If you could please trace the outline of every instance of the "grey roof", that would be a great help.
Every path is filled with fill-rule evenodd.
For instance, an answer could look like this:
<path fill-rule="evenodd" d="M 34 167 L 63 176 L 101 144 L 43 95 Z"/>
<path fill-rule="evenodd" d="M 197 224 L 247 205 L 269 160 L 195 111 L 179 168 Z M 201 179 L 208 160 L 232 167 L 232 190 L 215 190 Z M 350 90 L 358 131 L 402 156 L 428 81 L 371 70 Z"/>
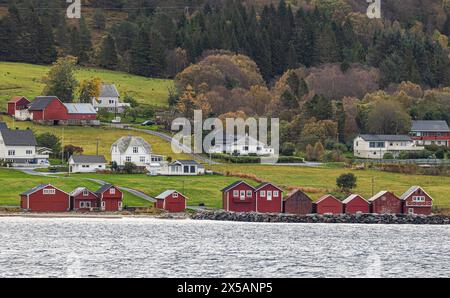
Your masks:
<path fill-rule="evenodd" d="M 329 197 L 339 202 L 342 202 L 334 196 L 332 195 L 325 195 L 321 197 L 315 202 L 317 204 L 321 202 Z"/>
<path fill-rule="evenodd" d="M 70 193 L 70 196 L 76 196 L 83 192 L 85 190 L 90 191 L 88 192 L 95 194 L 92 191 L 85 187 L 79 187 L 77 188 Z"/>
<path fill-rule="evenodd" d="M 367 202 L 367 200 L 363 197 L 361 195 L 355 194 L 353 194 L 349 196 L 344 200 L 341 202 L 345 204 L 352 202 L 351 201 L 357 197 L 359 197 L 363 199 L 363 200 Z"/>
<path fill-rule="evenodd" d="M 104 193 L 104 192 L 114 186 L 111 184 L 106 184 L 102 185 L 96 192 L 95 190 L 95 194 L 100 194 Z"/>
<path fill-rule="evenodd" d="M 261 183 L 257 186 L 255 187 L 255 191 L 259 190 L 261 188 L 265 187 L 267 185 L 271 185 L 278 189 L 282 192 L 283 192 L 283 190 L 277 186 L 271 183 L 267 182 L 262 182 L 264 183 Z"/>
<path fill-rule="evenodd" d="M 386 194 L 387 193 L 389 192 L 387 191 L 380 191 L 380 192 L 376 194 L 367 201 L 371 201 L 370 202 L 374 201 L 380 197 Z"/>
<path fill-rule="evenodd" d="M 174 161 L 169 165 L 173 165 L 178 163 L 182 165 L 198 165 L 198 166 L 200 165 L 197 161 L 193 160 L 176 160 Z"/>
<path fill-rule="evenodd" d="M 101 91 L 99 97 L 120 97 L 120 95 L 115 85 L 113 84 L 103 84 L 101 88 Z"/>
<path fill-rule="evenodd" d="M 411 131 L 416 131 L 435 132 L 450 132 L 450 129 L 446 121 L 442 120 L 420 120 L 416 121 L 412 121 L 412 126 Z"/>
<path fill-rule="evenodd" d="M 359 136 L 366 141 L 412 141 L 411 137 L 407 135 L 378 135 L 368 134 L 359 135 Z"/>
<path fill-rule="evenodd" d="M 71 157 L 75 163 L 106 163 L 106 160 L 104 156 L 102 155 L 97 156 L 95 155 L 73 155 Z"/>
<path fill-rule="evenodd" d="M 6 123 L 4 122 L 0 122 L 0 129 L 8 129 L 8 127 Z"/>
<path fill-rule="evenodd" d="M 237 181 L 226 187 L 222 189 L 222 192 L 227 191 L 242 183 L 243 183 L 249 186 L 253 189 L 255 188 L 253 187 L 244 181 L 240 180 L 241 181 Z"/>
<path fill-rule="evenodd" d="M 20 130 L 2 129 L 0 132 L 3 138 L 3 140 L 6 146 L 36 146 L 37 144 L 36 138 L 31 130 Z"/>
<path fill-rule="evenodd" d="M 97 114 L 96 110 L 95 109 L 92 104 L 88 103 L 66 103 L 64 104 L 68 110 L 68 113 L 71 114 Z"/>
<path fill-rule="evenodd" d="M 426 194 L 433 200 L 433 199 L 429 194 L 424 191 L 422 187 L 418 186 L 411 186 L 405 193 L 404 192 L 400 198 L 402 200 L 406 200 L 409 196 L 415 192 L 420 189 L 421 190 Z"/>
<path fill-rule="evenodd" d="M 131 136 L 125 136 L 120 138 L 120 139 L 113 143 L 111 150 L 116 145 L 119 150 L 121 154 L 125 153 L 127 149 L 131 146 L 132 147 L 143 147 L 147 154 L 151 154 L 152 152 L 152 146 L 141 137 Z"/>
<path fill-rule="evenodd" d="M 26 191 L 20 194 L 23 195 L 28 195 L 37 191 L 46 187 L 48 185 L 46 184 L 41 184 L 37 186 Z"/>
<path fill-rule="evenodd" d="M 300 193 L 302 194 L 307 198 L 312 201 L 313 201 L 307 194 L 300 189 L 295 189 L 286 196 L 285 195 L 284 201 L 286 201 L 292 198 L 295 194 Z"/>
<path fill-rule="evenodd" d="M 175 190 L 167 190 L 163 192 L 154 198 L 158 199 L 164 199 L 168 196 L 178 191 Z"/>
<path fill-rule="evenodd" d="M 55 96 L 37 96 L 39 97 L 35 97 L 34 101 L 30 103 L 29 108 L 27 108 L 31 111 L 36 110 L 44 110 L 53 100 L 57 99 L 60 100 Z"/>

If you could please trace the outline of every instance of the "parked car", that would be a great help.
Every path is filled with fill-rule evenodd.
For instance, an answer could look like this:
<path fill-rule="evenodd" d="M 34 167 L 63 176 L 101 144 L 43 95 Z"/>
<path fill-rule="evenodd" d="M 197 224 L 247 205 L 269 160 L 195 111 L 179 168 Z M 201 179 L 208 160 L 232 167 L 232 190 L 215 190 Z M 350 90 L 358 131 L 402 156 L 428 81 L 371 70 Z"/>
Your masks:
<path fill-rule="evenodd" d="M 141 124 L 144 126 L 151 126 L 156 124 L 156 122 L 152 120 L 149 120 L 145 121 Z"/>

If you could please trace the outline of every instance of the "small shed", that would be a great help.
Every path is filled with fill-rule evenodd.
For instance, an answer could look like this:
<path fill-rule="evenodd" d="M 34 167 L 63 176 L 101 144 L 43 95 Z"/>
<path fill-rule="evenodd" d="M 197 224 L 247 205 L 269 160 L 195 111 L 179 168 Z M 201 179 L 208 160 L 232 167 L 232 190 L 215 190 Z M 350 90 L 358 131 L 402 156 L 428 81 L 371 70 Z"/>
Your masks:
<path fill-rule="evenodd" d="M 371 198 L 369 200 L 371 207 L 371 212 L 379 214 L 402 214 L 402 200 L 393 193 L 388 191 L 381 191 L 375 195 Z"/>
<path fill-rule="evenodd" d="M 283 213 L 303 215 L 310 214 L 313 212 L 313 203 L 312 199 L 299 189 L 292 192 L 286 196 L 283 202 Z"/>
<path fill-rule="evenodd" d="M 187 197 L 175 190 L 167 190 L 155 197 L 156 201 L 155 206 L 155 208 L 160 209 L 162 209 L 172 213 L 183 212 L 186 210 L 187 202 Z"/>
<path fill-rule="evenodd" d="M 256 208 L 254 187 L 243 181 L 237 181 L 232 184 L 222 189 L 222 202 L 224 211 L 239 212 L 249 212 L 256 211 Z"/>
<path fill-rule="evenodd" d="M 348 197 L 342 202 L 344 206 L 344 213 L 348 214 L 365 213 L 370 213 L 370 203 L 365 199 L 361 196 L 357 194 L 353 194 Z"/>
<path fill-rule="evenodd" d="M 70 211 L 70 195 L 67 193 L 57 188 L 50 184 L 42 184 L 24 192 L 20 195 L 21 199 L 21 208 L 28 211 L 37 212 L 63 212 Z"/>
<path fill-rule="evenodd" d="M 83 210 L 88 211 L 98 207 L 98 200 L 99 200 L 96 194 L 85 187 L 79 187 L 70 193 L 71 203 L 71 209 L 76 211 Z"/>
<path fill-rule="evenodd" d="M 326 195 L 322 197 L 315 203 L 316 208 L 316 212 L 319 214 L 342 214 L 343 212 L 343 204 L 340 200 L 335 197 L 331 195 Z"/>
<path fill-rule="evenodd" d="M 419 186 L 413 186 L 405 192 L 400 198 L 403 202 L 403 214 L 414 214 L 429 215 L 432 213 L 433 199 L 424 189 Z"/>
<path fill-rule="evenodd" d="M 283 190 L 277 186 L 271 183 L 265 182 L 257 186 L 254 191 L 255 195 L 255 211 L 262 213 L 281 213 L 283 204 Z"/>
<path fill-rule="evenodd" d="M 15 96 L 8 101 L 7 105 L 7 109 L 8 115 L 12 116 L 13 118 L 16 114 L 16 111 L 19 110 L 26 110 L 30 102 L 26 97 L 22 96 Z"/>
<path fill-rule="evenodd" d="M 110 184 L 105 184 L 99 188 L 94 194 L 99 198 L 99 203 L 101 211 L 106 211 L 113 212 L 122 210 L 122 206 L 123 194 L 118 187 L 114 186 Z"/>

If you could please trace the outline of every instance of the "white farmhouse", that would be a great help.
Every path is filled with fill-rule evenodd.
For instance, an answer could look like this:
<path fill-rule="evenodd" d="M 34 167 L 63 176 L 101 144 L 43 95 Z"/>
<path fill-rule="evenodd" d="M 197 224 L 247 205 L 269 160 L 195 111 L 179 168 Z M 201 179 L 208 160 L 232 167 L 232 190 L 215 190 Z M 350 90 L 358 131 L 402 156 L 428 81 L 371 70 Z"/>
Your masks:
<path fill-rule="evenodd" d="M 161 175 L 174 176 L 193 176 L 205 174 L 205 167 L 194 160 L 177 160 L 170 163 L 165 163 L 155 174 Z"/>
<path fill-rule="evenodd" d="M 386 153 L 390 153 L 396 156 L 403 151 L 419 151 L 424 150 L 424 147 L 416 146 L 413 140 L 410 136 L 404 135 L 372 135 L 366 134 L 357 136 L 354 140 L 354 156 L 356 157 L 374 159 L 382 159 Z"/>
<path fill-rule="evenodd" d="M 36 149 L 37 144 L 35 136 L 31 130 L 14 130 L 6 128 L 2 123 L 0 131 L 0 160 L 11 162 L 13 166 L 22 167 L 36 167 L 49 166 L 49 155 L 39 154 Z"/>
<path fill-rule="evenodd" d="M 222 144 L 215 144 L 213 147 L 209 148 L 208 153 L 222 153 L 238 155 L 248 155 L 269 156 L 274 154 L 275 152 L 274 148 L 271 147 L 252 137 L 247 135 L 235 136 L 226 135 L 223 139 Z"/>
<path fill-rule="evenodd" d="M 98 98 L 92 97 L 92 103 L 94 107 L 97 111 L 100 109 L 104 109 L 109 112 L 113 112 L 122 113 L 125 109 L 131 105 L 128 103 L 120 103 L 120 95 L 115 85 L 111 84 L 103 84 L 101 88 L 101 92 Z"/>
<path fill-rule="evenodd" d="M 91 173 L 99 171 L 102 171 L 106 169 L 106 160 L 104 156 L 88 155 L 72 155 L 69 160 L 69 173 Z"/>
<path fill-rule="evenodd" d="M 152 154 L 152 146 L 141 137 L 131 136 L 124 136 L 117 140 L 111 147 L 111 161 L 116 163 L 120 166 L 124 166 L 126 162 L 131 162 L 138 166 L 143 167 L 149 167 L 151 164 L 160 163 L 163 161 L 163 156 L 157 155 Z"/>

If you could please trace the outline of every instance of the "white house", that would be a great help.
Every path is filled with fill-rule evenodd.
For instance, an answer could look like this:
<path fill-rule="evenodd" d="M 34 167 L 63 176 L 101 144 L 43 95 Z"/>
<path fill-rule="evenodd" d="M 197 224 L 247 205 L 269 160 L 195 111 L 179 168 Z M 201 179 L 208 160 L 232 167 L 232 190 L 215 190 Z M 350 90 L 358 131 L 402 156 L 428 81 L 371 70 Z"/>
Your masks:
<path fill-rule="evenodd" d="M 72 155 L 69 160 L 69 173 L 90 173 L 105 170 L 107 162 L 104 156 L 88 155 Z"/>
<path fill-rule="evenodd" d="M 125 110 L 126 107 L 130 107 L 130 103 L 120 103 L 120 95 L 115 85 L 113 84 L 103 84 L 101 88 L 101 92 L 98 98 L 92 97 L 92 103 L 94 107 L 97 111 L 100 109 L 104 109 L 110 112 L 114 112 L 121 113 Z"/>
<path fill-rule="evenodd" d="M 413 140 L 410 136 L 404 135 L 358 135 L 354 140 L 354 156 L 356 157 L 374 159 L 382 159 L 386 153 L 390 153 L 395 156 L 404 151 L 419 151 L 424 150 L 424 147 L 416 146 Z"/>
<path fill-rule="evenodd" d="M 155 173 L 159 175 L 176 176 L 192 176 L 205 174 L 205 167 L 194 160 L 177 160 L 170 163 L 166 163 Z M 152 171 L 151 174 L 155 174 Z"/>
<path fill-rule="evenodd" d="M 36 149 L 37 144 L 35 136 L 31 130 L 13 130 L 6 128 L 2 124 L 0 131 L 0 160 L 11 162 L 13 166 L 22 167 L 49 167 L 49 155 L 43 154 L 39 154 Z"/>
<path fill-rule="evenodd" d="M 222 144 L 215 144 L 213 147 L 209 148 L 208 153 L 222 153 L 240 155 L 246 155 L 255 154 L 259 156 L 269 156 L 274 154 L 275 152 L 274 148 L 271 147 L 252 137 L 247 135 L 235 136 L 226 135 L 223 139 Z"/>
<path fill-rule="evenodd" d="M 163 156 L 157 155 L 152 154 L 152 146 L 141 137 L 131 136 L 122 137 L 112 144 L 111 149 L 111 161 L 116 163 L 120 166 L 124 166 L 126 162 L 131 162 L 138 166 L 143 167 L 148 167 L 152 164 L 159 164 L 163 162 Z"/>

